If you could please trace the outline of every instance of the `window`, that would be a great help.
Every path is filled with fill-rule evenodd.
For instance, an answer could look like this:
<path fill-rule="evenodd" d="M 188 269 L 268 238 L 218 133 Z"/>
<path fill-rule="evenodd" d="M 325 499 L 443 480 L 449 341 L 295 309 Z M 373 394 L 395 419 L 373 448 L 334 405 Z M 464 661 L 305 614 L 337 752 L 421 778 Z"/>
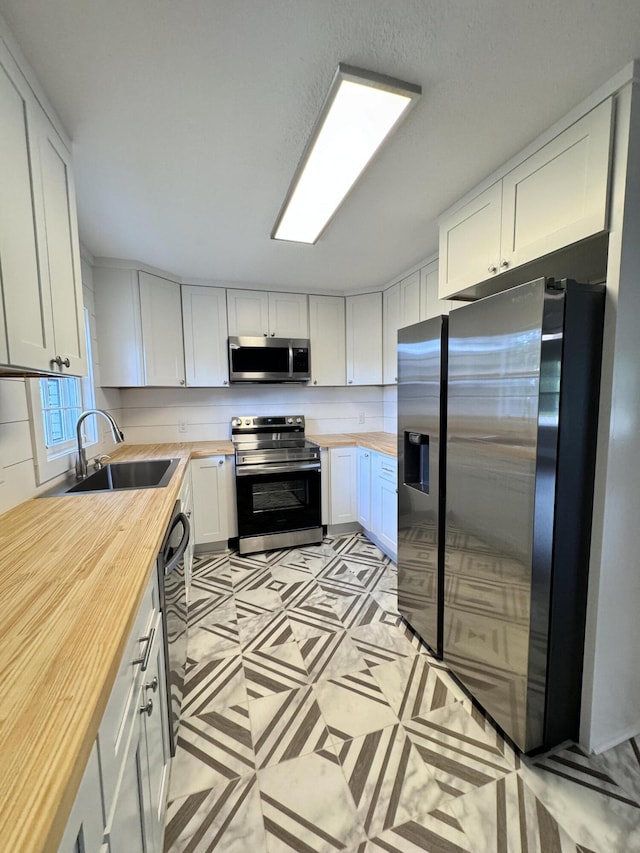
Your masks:
<path fill-rule="evenodd" d="M 85 378 L 54 376 L 31 381 L 29 394 L 34 452 L 34 460 L 38 485 L 72 468 L 76 449 L 76 423 L 81 411 L 95 407 L 89 314 L 86 308 L 84 312 L 88 374 Z M 87 447 L 98 442 L 98 431 L 95 417 L 85 419 L 83 426 L 83 445 Z"/>

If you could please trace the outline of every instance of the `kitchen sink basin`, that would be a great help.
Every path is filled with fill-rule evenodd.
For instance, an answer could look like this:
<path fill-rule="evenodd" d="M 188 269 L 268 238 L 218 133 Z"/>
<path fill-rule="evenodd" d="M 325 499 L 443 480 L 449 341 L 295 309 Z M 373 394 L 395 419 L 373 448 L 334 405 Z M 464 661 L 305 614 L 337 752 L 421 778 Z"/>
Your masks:
<path fill-rule="evenodd" d="M 105 491 L 118 491 L 132 489 L 157 488 L 166 486 L 179 462 L 179 459 L 155 459 L 117 463 L 110 463 L 71 487 L 64 490 L 64 494 L 91 493 Z"/>

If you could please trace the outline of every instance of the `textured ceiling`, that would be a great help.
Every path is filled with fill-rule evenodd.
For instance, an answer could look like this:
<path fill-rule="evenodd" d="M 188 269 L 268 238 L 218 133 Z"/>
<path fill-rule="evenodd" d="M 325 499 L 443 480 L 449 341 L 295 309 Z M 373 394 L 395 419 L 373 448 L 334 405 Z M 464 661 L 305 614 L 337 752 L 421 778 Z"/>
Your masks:
<path fill-rule="evenodd" d="M 289 289 L 339 291 L 378 286 L 437 250 L 436 216 L 640 53 L 640 0 L 267 0 L 108 0 L 0 0 L 0 8 L 73 141 L 81 238 L 93 255 L 135 259 L 191 279 L 257 283 Z M 312 247 L 272 242 L 269 235 L 293 173 L 337 65 L 340 61 L 421 84 L 424 94 L 404 124 L 371 165 L 320 242 Z"/>

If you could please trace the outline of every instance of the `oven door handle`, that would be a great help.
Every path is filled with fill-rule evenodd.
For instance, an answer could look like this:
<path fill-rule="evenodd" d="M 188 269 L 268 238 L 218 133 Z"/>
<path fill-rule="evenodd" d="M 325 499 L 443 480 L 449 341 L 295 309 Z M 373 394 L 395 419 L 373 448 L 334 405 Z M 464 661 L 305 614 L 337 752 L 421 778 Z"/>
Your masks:
<path fill-rule="evenodd" d="M 295 473 L 299 471 L 307 471 L 316 470 L 320 473 L 320 462 L 310 462 L 306 463 L 295 463 L 264 465 L 249 465 L 236 467 L 236 477 L 253 476 L 272 473 Z"/>

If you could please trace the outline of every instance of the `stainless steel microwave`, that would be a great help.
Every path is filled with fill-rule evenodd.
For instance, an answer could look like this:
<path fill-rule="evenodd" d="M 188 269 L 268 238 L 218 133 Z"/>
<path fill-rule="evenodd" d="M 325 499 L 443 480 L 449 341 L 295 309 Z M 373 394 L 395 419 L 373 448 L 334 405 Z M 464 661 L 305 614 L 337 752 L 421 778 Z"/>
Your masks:
<path fill-rule="evenodd" d="M 229 337 L 229 372 L 230 382 L 304 382 L 310 380 L 310 348 L 308 339 L 289 339 L 270 337 L 246 337 Z"/>

